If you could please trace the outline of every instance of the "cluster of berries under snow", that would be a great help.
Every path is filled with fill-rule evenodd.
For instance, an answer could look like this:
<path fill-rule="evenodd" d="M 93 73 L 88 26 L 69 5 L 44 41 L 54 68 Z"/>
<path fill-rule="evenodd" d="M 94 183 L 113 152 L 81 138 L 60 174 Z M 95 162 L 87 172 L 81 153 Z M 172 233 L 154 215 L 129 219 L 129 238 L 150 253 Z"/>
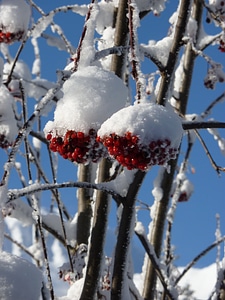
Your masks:
<path fill-rule="evenodd" d="M 65 83 L 63 88 L 64 96 L 58 101 L 54 116 L 54 121 L 49 121 L 46 125 L 44 130 L 52 151 L 57 152 L 64 158 L 77 163 L 82 163 L 97 162 L 108 153 L 102 143 L 96 139 L 97 135 L 97 131 L 105 120 L 118 110 L 125 106 L 127 100 L 128 94 L 127 88 L 122 81 L 114 73 L 107 71 L 95 66 L 90 66 L 81 69 L 74 73 Z"/>
<path fill-rule="evenodd" d="M 115 158 L 122 165 L 130 169 L 136 169 L 145 170 L 154 165 L 165 165 L 171 159 L 175 159 L 177 155 L 183 132 L 181 120 L 177 114 L 170 108 L 159 105 L 147 103 L 144 103 L 126 107 L 116 113 L 103 124 L 98 132 L 98 141 L 103 143 L 107 147 L 109 154 Z"/>
<path fill-rule="evenodd" d="M 20 40 L 24 37 L 27 32 L 31 14 L 31 10 L 29 5 L 23 0 L 2 0 L 0 4 L 0 43 L 5 43 L 9 44 Z"/>

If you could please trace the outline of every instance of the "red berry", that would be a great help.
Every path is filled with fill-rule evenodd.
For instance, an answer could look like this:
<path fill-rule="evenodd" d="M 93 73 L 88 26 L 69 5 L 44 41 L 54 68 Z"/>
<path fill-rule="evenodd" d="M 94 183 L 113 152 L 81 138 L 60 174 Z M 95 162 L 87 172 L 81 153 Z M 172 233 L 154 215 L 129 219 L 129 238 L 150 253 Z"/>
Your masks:
<path fill-rule="evenodd" d="M 63 158 L 71 160 L 72 162 L 81 163 L 88 163 L 89 161 L 98 162 L 100 158 L 106 155 L 106 150 L 100 141 L 96 139 L 96 132 L 94 129 L 90 129 L 89 132 L 92 135 L 87 135 L 80 131 L 78 132 L 72 130 L 68 130 L 64 136 L 65 137 L 59 136 L 52 136 L 52 132 L 47 134 L 47 138 L 50 143 L 50 150 L 54 152 L 58 152 Z"/>

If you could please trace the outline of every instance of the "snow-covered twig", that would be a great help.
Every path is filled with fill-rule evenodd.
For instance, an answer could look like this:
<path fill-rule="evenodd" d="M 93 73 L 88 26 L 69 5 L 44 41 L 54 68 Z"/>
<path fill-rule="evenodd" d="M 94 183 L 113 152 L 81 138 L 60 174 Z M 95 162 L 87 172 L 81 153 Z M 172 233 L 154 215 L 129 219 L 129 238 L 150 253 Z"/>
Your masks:
<path fill-rule="evenodd" d="M 195 130 L 195 133 L 203 147 L 204 151 L 205 149 L 206 154 L 208 157 L 213 167 L 216 171 L 218 174 L 219 175 L 220 175 L 220 171 L 225 172 L 225 167 L 218 166 L 214 160 L 210 152 L 209 151 L 207 146 L 201 136 L 197 130 Z"/>
<path fill-rule="evenodd" d="M 91 0 L 91 3 L 89 7 L 88 11 L 86 15 L 85 22 L 83 29 L 76 52 L 76 56 L 74 60 L 74 65 L 73 72 L 77 71 L 79 60 L 80 62 L 82 46 L 88 29 L 87 24 L 91 17 L 91 12 L 92 14 L 93 7 L 96 2 L 96 0 Z"/>
<path fill-rule="evenodd" d="M 7 183 L 12 166 L 13 167 L 15 159 L 15 156 L 22 142 L 27 134 L 31 131 L 32 127 L 32 126 L 36 120 L 44 110 L 49 102 L 52 100 L 55 95 L 61 88 L 65 80 L 65 79 L 62 71 L 62 76 L 59 80 L 55 87 L 49 90 L 45 96 L 39 103 L 33 113 L 20 130 L 9 155 L 8 160 L 5 165 L 4 167 L 5 173 L 4 171 L 3 177 L 0 184 L 1 186 Z"/>
<path fill-rule="evenodd" d="M 37 266 L 40 266 L 41 264 L 41 263 L 35 256 L 32 252 L 28 250 L 25 246 L 14 239 L 8 234 L 6 233 L 4 233 L 4 237 L 6 238 L 16 245 L 21 249 L 27 254 L 36 262 Z"/>
<path fill-rule="evenodd" d="M 182 123 L 182 125 L 184 130 L 200 129 L 217 128 L 225 128 L 225 122 L 211 121 L 207 121 L 205 122 L 203 121 L 197 122 L 196 121 L 192 122 L 186 121 Z"/>
<path fill-rule="evenodd" d="M 225 240 L 225 236 L 222 237 L 213 243 L 202 251 L 195 257 L 193 259 L 184 269 L 180 275 L 179 275 L 175 281 L 175 285 L 179 284 L 178 283 L 188 271 L 189 270 L 204 256 L 210 251 L 216 247 Z"/>
<path fill-rule="evenodd" d="M 224 92 L 219 96 L 211 103 L 210 104 L 201 115 L 202 118 L 206 118 L 211 112 L 211 111 L 214 107 L 216 105 L 219 103 L 222 103 L 225 99 L 225 92 Z"/>
<path fill-rule="evenodd" d="M 63 41 L 67 50 L 70 55 L 73 55 L 74 53 L 73 47 L 72 46 L 68 40 L 59 26 L 60 25 L 56 25 L 52 20 L 51 25 L 61 38 Z M 43 16 L 47 16 L 46 15 L 42 9 L 35 3 L 31 0 L 29 0 L 29 1 L 33 7 L 35 7 L 38 12 Z M 47 35 L 46 36 L 44 35 L 43 37 L 46 37 Z"/>
<path fill-rule="evenodd" d="M 150 244 L 145 235 L 140 233 L 140 231 L 136 230 L 135 229 L 135 233 L 141 242 L 146 252 L 154 267 L 158 277 L 165 291 L 165 293 L 169 300 L 170 299 L 174 299 L 173 295 L 171 293 L 168 288 L 166 281 L 167 281 L 162 272 L 160 264 L 156 255 L 154 249 Z"/>
<path fill-rule="evenodd" d="M 75 188 L 73 187 L 82 188 L 86 188 L 99 190 L 107 193 L 120 200 L 120 203 L 123 203 L 124 199 L 123 197 L 113 190 L 108 188 L 106 183 L 101 183 L 97 184 L 86 182 L 65 182 L 63 183 L 42 184 L 33 184 L 27 187 L 23 188 L 19 190 L 18 189 L 12 190 L 14 189 L 9 189 L 8 194 L 8 201 L 14 200 L 20 197 L 32 194 L 38 192 L 48 190 L 64 188 L 70 188 L 68 187 Z"/>
<path fill-rule="evenodd" d="M 143 80 L 141 80 L 142 74 L 140 68 L 140 62 L 138 50 L 139 50 L 138 43 L 137 32 L 137 28 L 139 20 L 139 13 L 136 6 L 134 1 L 130 0 L 128 0 L 128 6 L 129 24 L 130 44 L 132 72 L 133 77 L 136 83 L 136 99 L 139 104 L 142 99 L 143 101 L 145 97 L 144 93 Z"/>

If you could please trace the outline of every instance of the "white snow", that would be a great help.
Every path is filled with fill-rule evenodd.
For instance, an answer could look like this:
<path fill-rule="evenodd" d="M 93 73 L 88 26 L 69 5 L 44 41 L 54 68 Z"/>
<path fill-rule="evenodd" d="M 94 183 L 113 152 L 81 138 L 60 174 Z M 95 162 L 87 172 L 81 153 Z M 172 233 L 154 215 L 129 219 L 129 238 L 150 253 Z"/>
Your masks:
<path fill-rule="evenodd" d="M 104 122 L 97 134 L 101 137 L 107 136 L 111 133 L 114 133 L 118 135 L 123 136 L 126 132 L 130 132 L 134 135 L 138 136 L 141 144 L 145 145 L 149 145 L 149 141 L 161 139 L 169 139 L 171 142 L 171 146 L 176 148 L 179 146 L 183 132 L 181 121 L 178 115 L 174 113 L 172 109 L 150 103 L 141 103 L 126 107 L 117 112 Z"/>
<path fill-rule="evenodd" d="M 98 129 L 103 122 L 112 114 L 122 107 L 124 107 L 128 96 L 128 92 L 127 88 L 119 78 L 111 72 L 107 71 L 95 66 L 88 66 L 90 67 L 81 68 L 71 76 L 69 80 L 66 81 L 63 87 L 64 97 L 58 101 L 54 116 L 54 121 L 49 121 L 46 125 L 44 131 L 47 135 L 48 132 L 62 136 L 69 130 L 81 131 L 87 134 L 91 128 Z"/>
<path fill-rule="evenodd" d="M 26 1 L 22 0 L 2 0 L 0 6 L 0 27 L 5 29 L 4 30 L 4 31 L 14 33 L 18 33 L 16 32 L 22 31 L 26 32 L 27 30 L 30 19 L 31 13 L 30 5 L 28 5 Z"/>
<path fill-rule="evenodd" d="M 0 90 L 0 135 L 4 135 L 10 145 L 13 141 L 18 131 L 16 122 L 13 110 L 13 104 L 14 100 L 4 85 L 1 85 Z"/>
<path fill-rule="evenodd" d="M 36 268 L 33 264 L 19 257 L 10 254 L 6 252 L 0 252 L 0 270 L 1 268 L 0 277 L 0 294 L 1 300 L 15 300 L 13 299 L 22 300 L 27 299 L 38 300 L 40 296 L 42 283 L 42 276 L 41 271 Z"/>

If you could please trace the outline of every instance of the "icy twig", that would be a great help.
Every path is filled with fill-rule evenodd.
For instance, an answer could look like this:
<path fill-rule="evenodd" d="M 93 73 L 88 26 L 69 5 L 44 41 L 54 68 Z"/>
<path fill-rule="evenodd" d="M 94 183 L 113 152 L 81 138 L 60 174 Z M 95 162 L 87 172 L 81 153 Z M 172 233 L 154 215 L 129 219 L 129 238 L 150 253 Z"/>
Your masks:
<path fill-rule="evenodd" d="M 71 218 L 68 211 L 67 210 L 60 198 L 60 197 L 59 193 L 57 189 L 53 189 L 55 190 L 52 190 L 52 192 L 54 196 L 55 200 L 56 198 L 58 203 L 59 202 L 62 209 L 66 218 L 68 219 L 66 220 L 70 220 Z M 55 169 L 52 156 L 52 152 L 50 150 L 48 146 L 48 151 L 50 163 L 53 179 L 54 184 L 55 183 L 57 182 L 56 179 Z M 51 183 L 47 180 L 45 180 L 45 183 Z"/>
<path fill-rule="evenodd" d="M 82 33 L 80 38 L 79 43 L 77 47 L 76 56 L 74 60 L 74 65 L 73 72 L 76 72 L 78 67 L 78 64 L 80 60 L 81 56 L 81 52 L 83 43 L 88 29 L 87 24 L 91 17 L 91 13 L 93 8 L 93 6 L 96 2 L 96 0 L 91 0 L 91 3 L 89 7 L 88 11 L 86 15 L 85 22 Z"/>
<path fill-rule="evenodd" d="M 67 237 L 65 226 L 63 218 L 63 212 L 65 212 L 65 209 L 63 204 L 59 196 L 59 194 L 58 189 L 54 189 L 54 194 L 55 198 L 58 208 L 61 225 L 64 239 L 65 241 L 67 252 L 68 257 L 70 265 L 71 272 L 73 273 L 74 271 L 72 260 L 70 252 L 70 248 Z M 54 184 L 56 184 L 56 178 L 55 169 L 53 165 L 52 156 L 50 152 L 50 150 L 49 153 L 51 167 L 53 179 Z M 49 147 L 48 149 L 49 150 Z"/>
<path fill-rule="evenodd" d="M 57 25 L 52 21 L 50 24 L 61 38 L 62 39 L 69 54 L 72 55 L 74 54 L 73 47 L 64 34 L 59 25 Z M 29 0 L 29 1 L 34 8 L 43 16 L 47 16 L 46 15 L 42 9 L 35 3 L 31 0 Z M 69 11 L 69 8 L 68 9 Z"/>
<path fill-rule="evenodd" d="M 219 175 L 220 175 L 220 171 L 225 172 L 225 167 L 218 166 L 214 160 L 210 152 L 209 151 L 207 146 L 201 136 L 197 130 L 195 130 L 195 133 L 203 147 L 204 151 L 205 149 L 206 154 L 208 157 L 210 161 L 212 166 L 216 171 L 218 174 Z"/>
<path fill-rule="evenodd" d="M 205 110 L 201 115 L 202 118 L 206 118 L 211 112 L 211 111 L 214 107 L 215 106 L 219 103 L 223 102 L 225 99 L 225 92 L 224 92 L 213 101 L 212 102 Z"/>
<path fill-rule="evenodd" d="M 166 281 L 162 272 L 161 273 L 161 269 L 160 264 L 156 255 L 154 249 L 150 244 L 146 236 L 145 235 L 140 233 L 139 231 L 135 230 L 135 233 L 139 239 L 143 246 L 145 250 L 155 269 L 157 275 L 165 291 L 165 293 L 169 300 L 170 299 L 174 299 L 173 295 L 171 293 L 168 288 Z"/>
<path fill-rule="evenodd" d="M 136 4 L 131 0 L 128 0 L 128 6 L 129 24 L 130 44 L 132 72 L 133 77 L 136 83 L 136 98 L 138 103 L 140 103 L 141 99 L 145 99 L 144 91 L 143 80 L 141 80 L 142 75 L 141 73 L 139 55 L 139 51 L 137 33 L 137 28 L 139 19 L 139 15 Z"/>
<path fill-rule="evenodd" d="M 175 285 L 179 284 L 178 283 L 188 271 L 189 270 L 204 256 L 210 251 L 216 247 L 225 240 L 225 236 L 222 237 L 213 243 L 202 251 L 195 257 L 193 259 L 184 269 L 180 275 L 179 275 L 175 281 Z"/>
<path fill-rule="evenodd" d="M 225 128 L 225 122 L 212 121 L 200 122 L 195 122 L 184 121 L 182 125 L 184 130 L 206 129 L 211 128 Z"/>
<path fill-rule="evenodd" d="M 189 0 L 185 0 L 187 1 L 182 1 L 180 2 L 180 6 L 178 14 L 178 18 L 174 34 L 174 37 L 172 45 L 169 54 L 166 67 L 162 73 L 162 78 L 159 91 L 157 98 L 157 103 L 164 106 L 167 100 L 167 96 L 172 77 L 175 67 L 180 48 L 182 44 L 182 40 L 188 20 L 190 8 L 190 5 L 191 1 Z"/>
<path fill-rule="evenodd" d="M 110 189 L 107 186 L 107 182 L 106 184 L 102 183 L 97 184 L 86 182 L 66 182 L 62 183 L 42 184 L 32 184 L 27 187 L 23 188 L 19 190 L 18 189 L 12 190 L 14 189 L 9 189 L 8 194 L 8 202 L 12 200 L 14 200 L 20 197 L 32 194 L 38 192 L 48 190 L 64 188 L 70 188 L 68 187 L 75 188 L 73 187 L 82 188 L 86 188 L 99 190 L 107 193 L 118 199 L 120 199 L 120 203 L 124 201 L 124 198 L 114 191 Z"/>
<path fill-rule="evenodd" d="M 41 264 L 40 260 L 36 258 L 34 254 L 25 247 L 25 246 L 14 239 L 8 234 L 6 233 L 4 233 L 4 237 L 11 241 L 11 242 L 17 246 L 27 254 L 35 261 L 37 266 L 40 266 Z"/>
<path fill-rule="evenodd" d="M 8 160 L 5 164 L 4 168 L 5 172 L 4 171 L 3 177 L 1 181 L 0 186 L 6 184 L 10 174 L 11 168 L 13 167 L 15 160 L 15 156 L 21 144 L 25 137 L 31 130 L 34 123 L 44 110 L 48 103 L 52 100 L 55 95 L 61 88 L 65 80 L 65 79 L 62 71 L 62 76 L 59 80 L 55 87 L 49 90 L 45 96 L 38 104 L 32 115 L 30 117 L 24 124 L 22 128 L 21 128 L 9 154 Z"/>

